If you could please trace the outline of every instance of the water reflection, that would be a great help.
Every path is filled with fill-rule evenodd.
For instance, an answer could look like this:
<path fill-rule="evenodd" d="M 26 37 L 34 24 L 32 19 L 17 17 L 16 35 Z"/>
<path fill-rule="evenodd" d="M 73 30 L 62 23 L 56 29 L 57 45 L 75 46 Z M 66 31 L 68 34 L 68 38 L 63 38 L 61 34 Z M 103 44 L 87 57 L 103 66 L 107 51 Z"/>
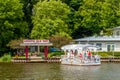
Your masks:
<path fill-rule="evenodd" d="M 64 80 L 68 79 L 75 80 L 119 80 L 120 78 L 120 69 L 119 68 L 120 64 L 115 64 L 113 63 L 109 64 L 111 63 L 107 64 L 103 64 L 100 66 L 73 66 L 63 65 L 61 66 L 61 70 L 63 74 L 64 78 Z"/>
<path fill-rule="evenodd" d="M 104 65 L 104 63 L 100 66 L 75 66 L 63 65 L 56 63 L 21 63 L 23 64 L 19 63 L 0 63 L 0 80 L 119 80 L 120 78 L 120 67 L 119 69 L 120 64 L 112 63 L 105 63 Z"/>
<path fill-rule="evenodd" d="M 95 80 L 92 78 L 96 78 L 94 79 L 96 80 L 97 77 L 97 80 L 100 79 L 98 78 L 100 77 L 95 74 L 100 72 L 100 70 L 101 66 L 74 66 L 62 65 L 61 68 L 62 73 L 61 71 L 62 75 L 63 74 L 65 80 L 67 79 L 76 80 Z M 90 75 L 91 74 L 93 75 Z"/>

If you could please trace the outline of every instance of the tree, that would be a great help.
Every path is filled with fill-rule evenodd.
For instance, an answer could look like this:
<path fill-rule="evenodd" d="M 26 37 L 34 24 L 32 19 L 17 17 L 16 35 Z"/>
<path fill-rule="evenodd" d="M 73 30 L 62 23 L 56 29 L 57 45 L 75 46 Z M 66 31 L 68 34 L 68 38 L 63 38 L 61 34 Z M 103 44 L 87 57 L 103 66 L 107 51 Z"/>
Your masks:
<path fill-rule="evenodd" d="M 73 10 L 78 11 L 79 8 L 82 4 L 83 0 L 60 0 L 62 1 L 72 8 Z"/>
<path fill-rule="evenodd" d="M 12 49 L 20 49 L 25 47 L 19 45 L 23 42 L 23 39 L 21 38 L 19 39 L 12 40 L 6 45 Z"/>
<path fill-rule="evenodd" d="M 23 9 L 24 15 L 24 19 L 28 24 L 29 32 L 27 36 L 29 38 L 30 38 L 30 34 L 33 27 L 32 19 L 31 18 L 33 11 L 33 5 L 34 5 L 40 0 L 21 0 L 21 1 L 23 4 Z"/>
<path fill-rule="evenodd" d="M 83 5 L 79 7 L 79 9 L 80 10 L 76 11 L 75 15 L 78 19 L 76 21 L 74 26 L 77 28 L 75 29 L 80 31 L 78 32 L 83 31 L 80 29 L 84 28 L 88 31 L 89 30 L 90 32 L 86 32 L 87 35 L 92 35 L 97 34 L 99 35 L 101 31 L 101 30 L 115 27 L 120 25 L 119 21 L 120 15 L 120 8 L 119 10 L 120 4 L 119 6 L 120 2 L 119 0 L 117 4 L 116 0 L 83 0 Z M 89 34 L 90 33 L 92 34 Z"/>
<path fill-rule="evenodd" d="M 80 30 L 75 28 L 77 27 L 74 25 L 79 18 L 77 17 L 79 16 L 74 16 L 76 11 L 78 11 L 79 7 L 83 4 L 83 0 L 60 0 L 63 2 L 67 4 L 71 9 L 71 13 L 69 15 L 69 19 L 68 23 L 69 27 L 71 30 L 71 37 L 74 38 L 80 38 L 81 37 L 81 33 L 82 33 L 83 36 L 85 34 L 81 32 L 84 31 L 82 30 L 83 31 L 78 31 Z M 79 32 L 80 32 L 80 33 L 79 34 Z"/>
<path fill-rule="evenodd" d="M 19 2 L 21 1 L 19 0 L 0 0 L 0 51 L 6 51 L 6 44 L 9 44 L 7 43 L 13 39 L 16 39 L 20 37 L 25 37 L 27 32 L 28 32 L 28 29 L 27 24 L 24 20 L 23 22 L 23 18 L 24 14 L 22 8 L 23 8 L 23 4 Z"/>
<path fill-rule="evenodd" d="M 61 46 L 68 44 L 73 40 L 70 38 L 65 37 L 67 36 L 55 35 L 50 37 L 49 38 L 50 42 L 52 42 L 54 47 L 57 48 L 61 48 Z"/>
<path fill-rule="evenodd" d="M 53 35 L 60 34 L 69 35 L 71 31 L 70 31 L 67 22 L 68 24 L 67 20 L 68 22 L 68 16 L 70 13 L 70 9 L 67 5 L 63 3 L 59 0 L 47 0 L 43 1 L 39 1 L 34 7 L 34 13 L 32 18 L 33 20 L 33 24 L 34 26 L 31 34 L 31 38 L 35 38 L 40 39 L 47 38 Z"/>

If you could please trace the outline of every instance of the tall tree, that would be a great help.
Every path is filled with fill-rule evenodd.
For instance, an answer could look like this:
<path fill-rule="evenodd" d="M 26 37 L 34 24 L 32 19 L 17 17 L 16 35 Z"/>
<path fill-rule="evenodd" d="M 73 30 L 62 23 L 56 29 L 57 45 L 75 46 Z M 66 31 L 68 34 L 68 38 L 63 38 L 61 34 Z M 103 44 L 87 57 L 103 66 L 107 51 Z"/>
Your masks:
<path fill-rule="evenodd" d="M 75 16 L 79 18 L 77 20 L 75 24 L 76 29 L 78 26 L 79 31 L 83 31 L 84 30 L 80 30 L 83 28 L 87 30 L 88 31 L 88 30 L 91 32 L 87 32 L 85 33 L 88 35 L 91 33 L 90 35 L 99 34 L 101 30 L 109 28 L 115 27 L 119 25 L 120 13 L 119 14 L 120 10 L 119 8 L 120 6 L 120 0 L 118 4 L 117 2 L 118 5 L 116 5 L 116 0 L 111 0 L 113 1 L 109 0 L 83 0 L 83 5 L 81 6 L 80 7 L 78 11 L 77 10 Z"/>
<path fill-rule="evenodd" d="M 79 30 L 80 29 L 75 27 L 77 26 L 73 25 L 80 19 L 82 18 L 79 16 L 75 16 L 76 11 L 80 10 L 79 9 L 83 4 L 83 0 L 61 0 L 65 3 L 69 6 L 70 6 L 71 10 L 71 12 L 69 16 L 69 22 L 68 20 L 69 23 L 68 24 L 71 29 L 71 37 L 74 38 L 78 38 L 82 37 L 82 34 L 83 36 L 85 32 L 84 31 L 85 29 L 81 31 Z"/>
<path fill-rule="evenodd" d="M 59 0 L 47 0 L 43 1 L 39 1 L 34 7 L 33 22 L 34 27 L 33 28 L 31 35 L 32 38 L 42 39 L 43 38 L 47 38 L 53 35 L 59 34 L 69 36 L 70 33 L 69 28 L 67 22 L 68 24 L 68 16 L 70 13 L 70 9 L 67 5 L 63 3 Z"/>
<path fill-rule="evenodd" d="M 21 0 L 21 1 L 23 4 L 23 9 L 24 15 L 24 19 L 28 24 L 29 32 L 27 34 L 27 38 L 30 38 L 30 34 L 33 27 L 32 21 L 31 17 L 33 13 L 33 5 L 34 5 L 40 0 Z"/>
<path fill-rule="evenodd" d="M 72 8 L 73 10 L 77 11 L 82 4 L 83 0 L 60 0 L 62 1 Z"/>
<path fill-rule="evenodd" d="M 27 24 L 24 20 L 23 22 L 23 18 L 24 14 L 22 8 L 23 8 L 23 4 L 19 2 L 21 1 L 19 0 L 0 0 L 0 51 L 5 51 L 6 44 L 12 39 L 16 39 L 20 37 L 24 37 L 25 36 L 27 31 L 28 31 Z"/>
<path fill-rule="evenodd" d="M 69 43 L 73 40 L 70 38 L 68 38 L 64 36 L 58 35 L 54 35 L 53 37 L 52 35 L 49 39 L 51 43 L 52 42 L 53 43 L 53 47 L 60 48 L 62 48 L 60 47 L 67 44 L 71 44 Z"/>

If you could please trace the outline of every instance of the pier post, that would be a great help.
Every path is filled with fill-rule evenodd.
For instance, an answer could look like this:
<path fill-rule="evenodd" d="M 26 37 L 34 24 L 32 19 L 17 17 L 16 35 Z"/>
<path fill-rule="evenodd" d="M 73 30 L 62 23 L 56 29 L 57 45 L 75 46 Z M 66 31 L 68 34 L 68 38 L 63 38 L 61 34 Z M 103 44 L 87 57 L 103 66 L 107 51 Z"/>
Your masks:
<path fill-rule="evenodd" d="M 48 56 L 48 46 L 44 46 L 44 55 L 46 59 Z"/>
<path fill-rule="evenodd" d="M 25 49 L 26 53 L 26 59 L 28 59 L 28 47 L 27 45 Z"/>

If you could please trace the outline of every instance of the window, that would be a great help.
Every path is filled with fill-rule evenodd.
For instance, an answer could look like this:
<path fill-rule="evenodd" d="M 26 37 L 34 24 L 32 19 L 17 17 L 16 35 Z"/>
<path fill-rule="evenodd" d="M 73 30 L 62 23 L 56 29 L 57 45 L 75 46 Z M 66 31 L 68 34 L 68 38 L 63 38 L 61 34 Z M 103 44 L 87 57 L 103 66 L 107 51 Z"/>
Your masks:
<path fill-rule="evenodd" d="M 107 44 L 107 51 L 110 51 L 108 52 L 113 51 L 114 51 L 115 45 L 113 44 Z"/>
<path fill-rule="evenodd" d="M 94 43 L 89 43 L 90 45 L 94 45 Z"/>
<path fill-rule="evenodd" d="M 96 46 L 100 47 L 99 48 L 99 50 L 102 50 L 102 43 L 96 43 Z"/>
<path fill-rule="evenodd" d="M 116 31 L 116 36 L 120 36 L 120 32 L 118 31 Z"/>

